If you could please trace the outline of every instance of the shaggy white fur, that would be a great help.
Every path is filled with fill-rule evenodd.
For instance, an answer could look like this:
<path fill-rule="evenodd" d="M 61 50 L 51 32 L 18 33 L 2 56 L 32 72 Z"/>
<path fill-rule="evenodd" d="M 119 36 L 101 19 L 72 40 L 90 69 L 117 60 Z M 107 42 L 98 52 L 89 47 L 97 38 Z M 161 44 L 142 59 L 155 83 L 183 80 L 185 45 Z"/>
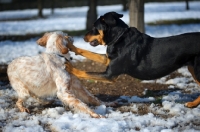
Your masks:
<path fill-rule="evenodd" d="M 50 33 L 46 33 L 43 37 L 38 40 L 37 43 L 42 46 L 46 47 L 46 51 L 38 56 L 28 57 L 21 57 L 12 61 L 9 65 L 7 71 L 9 78 L 11 84 L 14 90 L 18 93 L 18 97 L 17 106 L 21 112 L 31 112 L 26 108 L 24 107 L 23 102 L 30 96 L 36 97 L 38 98 L 57 95 L 57 96 L 63 103 L 76 111 L 83 112 L 89 114 L 93 117 L 97 118 L 104 117 L 93 112 L 85 103 L 93 105 L 99 105 L 104 102 L 102 102 L 88 92 L 81 84 L 77 77 L 68 73 L 65 69 L 65 63 L 70 59 L 70 55 L 68 51 L 67 44 L 69 43 L 73 43 L 73 39 L 65 33 L 61 32 L 51 32 Z M 112 103 L 104 103 L 108 104 L 112 105 Z"/>

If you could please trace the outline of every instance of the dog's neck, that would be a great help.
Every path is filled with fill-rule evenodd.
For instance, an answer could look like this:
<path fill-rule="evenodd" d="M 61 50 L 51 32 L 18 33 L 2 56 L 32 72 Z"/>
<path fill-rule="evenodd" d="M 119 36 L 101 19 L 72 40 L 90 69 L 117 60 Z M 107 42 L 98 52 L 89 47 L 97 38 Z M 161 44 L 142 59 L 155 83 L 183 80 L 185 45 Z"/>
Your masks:
<path fill-rule="evenodd" d="M 60 57 L 65 57 L 63 58 L 68 59 L 64 56 L 59 54 L 54 54 Z"/>
<path fill-rule="evenodd" d="M 67 56 L 60 54 L 54 53 L 51 55 L 55 55 L 58 59 L 59 57 L 59 60 L 62 60 L 62 62 L 70 61 L 71 59 L 71 57 L 67 57 Z"/>
<path fill-rule="evenodd" d="M 107 43 L 108 46 L 111 45 L 115 44 L 124 34 L 129 28 L 123 28 L 120 32 L 119 31 L 117 35 L 115 35 L 115 36 L 111 41 Z M 112 30 L 111 32 L 113 32 Z"/>

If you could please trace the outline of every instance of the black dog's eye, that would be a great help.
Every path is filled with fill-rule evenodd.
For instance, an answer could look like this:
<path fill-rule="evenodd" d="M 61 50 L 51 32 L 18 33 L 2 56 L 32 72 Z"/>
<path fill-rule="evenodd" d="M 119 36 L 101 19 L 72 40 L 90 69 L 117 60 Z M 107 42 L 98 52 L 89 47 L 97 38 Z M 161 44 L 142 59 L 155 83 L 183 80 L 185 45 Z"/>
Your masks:
<path fill-rule="evenodd" d="M 99 34 L 98 30 L 94 27 L 93 27 L 92 31 L 94 35 L 98 35 Z"/>
<path fill-rule="evenodd" d="M 93 26 L 92 30 L 96 30 L 95 26 L 94 28 Z"/>

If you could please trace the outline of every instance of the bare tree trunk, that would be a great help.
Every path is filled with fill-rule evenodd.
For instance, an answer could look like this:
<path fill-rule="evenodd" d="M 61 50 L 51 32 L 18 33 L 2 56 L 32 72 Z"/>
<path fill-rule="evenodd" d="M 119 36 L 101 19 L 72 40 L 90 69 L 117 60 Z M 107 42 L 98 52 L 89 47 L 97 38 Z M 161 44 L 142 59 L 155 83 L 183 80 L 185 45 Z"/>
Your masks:
<path fill-rule="evenodd" d="M 189 10 L 189 0 L 186 0 L 186 10 Z"/>
<path fill-rule="evenodd" d="M 54 14 L 55 0 L 52 0 L 51 7 L 51 14 Z"/>
<path fill-rule="evenodd" d="M 43 17 L 42 8 L 43 10 L 43 0 L 38 0 L 38 17 Z"/>
<path fill-rule="evenodd" d="M 127 6 L 127 0 L 121 0 L 123 7 L 123 11 L 127 11 L 128 7 Z"/>
<path fill-rule="evenodd" d="M 96 21 L 97 17 L 97 9 L 96 11 L 97 5 L 97 0 L 91 0 L 87 1 L 89 2 L 88 6 L 89 4 L 89 9 L 87 13 L 87 19 L 86 26 L 86 30 L 91 30 L 92 26 L 93 28 L 93 23 Z"/>
<path fill-rule="evenodd" d="M 130 27 L 136 27 L 139 31 L 143 33 L 145 32 L 144 25 L 144 0 L 130 0 L 129 7 L 129 13 L 130 23 Z"/>

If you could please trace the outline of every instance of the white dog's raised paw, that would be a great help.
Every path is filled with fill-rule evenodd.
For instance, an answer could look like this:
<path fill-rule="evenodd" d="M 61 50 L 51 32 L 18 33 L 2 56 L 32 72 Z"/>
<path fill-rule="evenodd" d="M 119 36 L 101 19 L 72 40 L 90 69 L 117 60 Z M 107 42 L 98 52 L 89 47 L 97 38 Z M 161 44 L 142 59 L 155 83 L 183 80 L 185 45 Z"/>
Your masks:
<path fill-rule="evenodd" d="M 105 105 L 107 106 L 114 107 L 118 106 L 118 102 L 106 102 Z"/>
<path fill-rule="evenodd" d="M 28 108 L 22 107 L 21 109 L 20 107 L 20 112 L 23 112 L 30 113 L 30 110 Z"/>
<path fill-rule="evenodd" d="M 92 112 L 91 117 L 96 118 L 107 118 L 104 116 L 99 114 L 93 113 Z"/>

